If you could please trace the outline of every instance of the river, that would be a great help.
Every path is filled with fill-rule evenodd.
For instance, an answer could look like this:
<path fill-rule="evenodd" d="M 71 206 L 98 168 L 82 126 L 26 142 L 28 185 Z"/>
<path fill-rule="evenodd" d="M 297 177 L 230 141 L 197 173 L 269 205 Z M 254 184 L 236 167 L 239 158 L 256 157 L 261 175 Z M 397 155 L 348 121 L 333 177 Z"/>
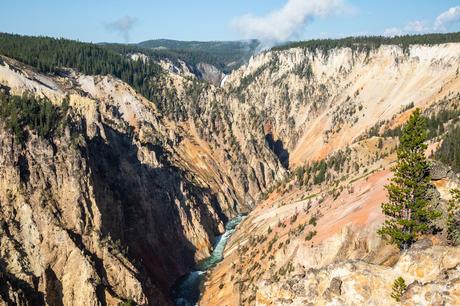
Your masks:
<path fill-rule="evenodd" d="M 243 216 L 239 216 L 227 222 L 225 229 L 226 229 L 223 235 L 217 237 L 213 252 L 210 256 L 197 264 L 192 272 L 185 276 L 179 279 L 173 289 L 173 295 L 176 306 L 195 306 L 199 300 L 206 274 L 222 260 L 225 247 L 228 240 L 235 231 L 237 226 L 245 217 Z"/>

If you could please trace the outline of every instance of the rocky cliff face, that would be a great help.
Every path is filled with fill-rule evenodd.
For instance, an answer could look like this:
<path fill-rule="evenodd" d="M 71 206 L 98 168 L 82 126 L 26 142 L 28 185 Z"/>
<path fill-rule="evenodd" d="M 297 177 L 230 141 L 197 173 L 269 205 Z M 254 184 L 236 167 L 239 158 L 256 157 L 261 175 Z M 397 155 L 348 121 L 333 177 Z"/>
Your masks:
<path fill-rule="evenodd" d="M 445 298 L 453 304 L 458 298 L 458 283 L 455 275 L 447 281 L 444 276 L 456 271 L 460 260 L 458 247 L 448 247 L 438 238 L 425 239 L 406 254 L 382 241 L 376 233 L 384 219 L 380 207 L 386 196 L 384 186 L 390 176 L 389 170 L 375 172 L 348 184 L 348 188 L 336 195 L 329 190 L 305 192 L 296 187 L 272 194 L 267 200 L 257 207 L 239 227 L 226 248 L 224 261 L 213 270 L 207 281 L 200 305 L 309 305 L 327 305 L 332 302 L 341 305 L 369 304 L 373 305 L 392 304 L 391 291 L 394 280 L 401 275 L 411 287 L 418 287 L 417 295 L 407 294 L 406 305 L 412 305 L 418 301 L 430 301 L 430 296 L 443 286 L 448 289 L 436 299 Z M 458 179 L 444 175 L 439 181 L 434 181 L 438 191 L 437 203 L 443 206 L 449 198 L 449 190 L 460 186 Z M 444 260 L 454 260 L 446 266 L 441 266 L 427 279 L 423 278 L 433 266 Z M 424 252 L 437 255 L 419 255 Z M 418 275 L 413 271 L 420 271 Z"/>
<path fill-rule="evenodd" d="M 313 52 L 300 49 L 262 53 L 228 77 L 223 88 L 197 81 L 185 64 L 176 68 L 166 61 L 162 65 L 166 71 L 152 85 L 157 94 L 155 101 L 148 101 L 123 82 L 109 76 L 85 76 L 71 70 L 59 77 L 44 76 L 11 59 L 3 58 L 0 65 L 0 89 L 16 95 L 25 93 L 47 97 L 59 108 L 64 98 L 70 100 L 65 124 L 54 138 L 44 139 L 33 132 L 24 144 L 17 143 L 12 133 L 0 121 L 0 297 L 3 303 L 66 305 L 115 305 L 121 301 L 132 300 L 139 304 L 170 305 L 169 290 L 176 279 L 188 272 L 196 261 L 208 256 L 215 236 L 222 233 L 226 220 L 241 213 L 252 211 L 230 242 L 226 260 L 211 274 L 202 301 L 202 305 L 304 303 L 305 297 L 290 289 L 281 295 L 274 294 L 282 287 L 290 288 L 294 275 L 301 275 L 304 288 L 318 284 L 323 287 L 308 292 L 312 300 L 320 302 L 347 301 L 354 289 L 346 287 L 345 279 L 358 279 L 375 272 L 375 279 L 384 282 L 399 273 L 409 277 L 407 270 L 387 267 L 404 260 L 395 249 L 385 247 L 375 235 L 375 229 L 382 220 L 379 205 L 385 198 L 383 186 L 390 175 L 388 168 L 394 158 L 395 139 L 385 139 L 382 145 L 368 131 L 377 125 L 382 130 L 402 124 L 410 112 L 408 104 L 432 110 L 457 94 L 460 87 L 458 72 L 460 43 L 435 46 L 414 46 L 406 50 L 390 45 L 368 52 L 337 49 L 326 52 Z M 341 150 L 345 153 L 343 165 L 327 175 L 330 181 L 302 187 L 286 170 L 328 157 Z M 445 271 L 455 279 L 455 264 L 440 267 L 435 281 L 414 282 L 411 288 L 414 296 L 442 288 L 457 293 L 446 287 L 449 282 L 436 281 Z M 444 200 L 452 181 L 441 179 L 437 184 Z M 427 254 L 457 254 L 455 250 L 427 248 Z M 337 262 L 360 260 L 348 263 L 341 271 Z M 378 293 L 367 301 L 377 300 Z M 260 199 L 267 200 L 255 208 Z"/>
<path fill-rule="evenodd" d="M 361 261 L 345 261 L 319 269 L 312 269 L 292 276 L 280 282 L 265 281 L 257 292 L 256 299 L 256 305 L 354 305 L 358 304 L 373 305 L 391 305 L 396 302 L 391 298 L 393 281 L 400 276 L 410 285 L 398 304 L 403 305 L 435 305 L 439 304 L 456 305 L 460 299 L 460 274 L 460 248 L 436 247 L 429 247 L 430 242 L 424 246 L 415 245 L 409 252 L 402 255 L 396 264 L 392 267 L 374 265 Z"/>
<path fill-rule="evenodd" d="M 325 51 L 295 48 L 282 51 L 266 52 L 252 58 L 249 64 L 233 73 L 225 82 L 226 89 L 241 101 L 252 106 L 255 113 L 263 117 L 266 133 L 270 133 L 288 149 L 290 163 L 295 166 L 310 160 L 322 158 L 333 151 L 345 146 L 356 140 L 362 133 L 380 121 L 391 121 L 395 115 L 412 102 L 414 106 L 425 108 L 450 94 L 458 92 L 460 79 L 457 72 L 460 48 L 460 44 L 446 44 L 434 46 L 412 46 L 407 49 L 403 49 L 397 46 L 385 46 L 369 51 L 358 51 L 347 48 L 334 49 Z"/>
<path fill-rule="evenodd" d="M 324 305 L 332 303 L 339 305 L 390 303 L 391 286 L 398 272 L 412 284 L 404 302 L 409 305 L 442 298 L 453 304 L 458 300 L 458 285 L 455 275 L 447 281 L 442 276 L 457 269 L 457 262 L 429 280 L 408 277 L 407 273 L 398 269 L 398 260 L 412 259 L 408 265 L 423 269 L 412 255 L 402 254 L 383 243 L 375 233 L 383 221 L 380 205 L 387 198 L 384 187 L 391 175 L 390 168 L 396 157 L 394 153 L 398 140 L 392 137 L 381 137 L 383 132 L 401 125 L 408 117 L 413 107 L 420 107 L 429 115 L 442 110 L 458 109 L 460 84 L 457 69 L 459 65 L 458 43 L 438 46 L 414 46 L 406 50 L 393 46 L 384 46 L 369 52 L 336 49 L 326 52 L 293 49 L 277 52 L 267 52 L 252 59 L 248 66 L 237 71 L 226 81 L 225 88 L 255 109 L 255 113 L 264 113 L 264 131 L 282 146 L 278 151 L 289 157 L 289 165 L 294 173 L 282 183 L 269 190 L 266 197 L 239 227 L 227 247 L 225 259 L 209 276 L 200 305 Z M 449 197 L 449 190 L 459 184 L 455 176 L 435 180 L 437 205 L 443 206 Z M 375 274 L 388 276 L 365 284 L 359 280 L 371 278 Z M 452 252 L 458 262 L 458 248 L 446 248 L 445 252 Z M 445 293 L 434 298 L 436 290 L 449 286 Z M 440 139 L 432 139 L 429 151 L 437 147 Z M 324 273 L 330 276 L 323 285 L 319 280 Z M 347 282 L 339 278 L 333 279 L 343 271 Z M 387 282 L 380 292 L 378 282 Z M 435 248 L 427 247 L 427 252 L 435 252 Z"/>
<path fill-rule="evenodd" d="M 110 77 L 93 77 L 76 74 L 70 71 L 66 77 L 53 78 L 40 75 L 16 62 L 5 59 L 5 64 L 0 67 L 0 81 L 10 94 L 30 94 L 49 97 L 58 107 L 65 96 L 69 99 L 70 108 L 62 133 L 50 140 L 40 138 L 32 132 L 25 144 L 19 144 L 5 127 L 1 126 L 1 186 L 0 193 L 2 229 L 2 276 L 5 282 L 0 291 L 4 302 L 59 305 L 96 304 L 115 304 L 121 300 L 133 300 L 141 304 L 169 305 L 169 289 L 176 279 L 187 272 L 195 261 L 208 256 L 214 237 L 224 230 L 223 224 L 229 218 L 250 208 L 260 189 L 247 190 L 244 168 L 248 161 L 240 161 L 240 168 L 227 167 L 233 162 L 224 149 L 197 136 L 193 121 L 174 122 L 162 117 L 152 102 L 145 100 L 124 83 Z M 251 154 L 251 161 L 274 171 L 267 174 L 273 179 L 284 171 L 277 163 L 275 156 L 266 148 L 268 162 Z M 264 174 L 255 174 L 260 180 L 265 181 Z M 183 78 L 177 77 L 176 82 L 183 82 Z M 236 177 L 241 178 L 242 183 L 237 183 Z"/>

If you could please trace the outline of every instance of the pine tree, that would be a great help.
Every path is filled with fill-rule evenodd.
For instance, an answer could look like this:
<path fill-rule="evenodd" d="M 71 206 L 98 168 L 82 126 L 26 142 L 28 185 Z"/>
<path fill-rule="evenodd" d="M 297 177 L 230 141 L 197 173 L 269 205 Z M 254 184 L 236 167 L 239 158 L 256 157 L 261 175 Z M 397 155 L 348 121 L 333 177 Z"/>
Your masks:
<path fill-rule="evenodd" d="M 397 165 L 393 168 L 394 176 L 389 185 L 385 186 L 388 192 L 389 201 L 382 204 L 382 211 L 388 218 L 378 232 L 383 238 L 403 249 L 407 249 L 417 238 L 420 234 L 427 233 L 432 227 L 432 221 L 440 217 L 440 213 L 434 210 L 429 207 L 430 201 L 429 190 L 431 186 L 429 171 L 429 164 L 424 153 L 427 147 L 425 143 L 427 136 L 426 120 L 421 114 L 420 110 L 416 109 L 409 119 L 402 131 L 400 138 L 400 144 L 397 151 Z"/>
<path fill-rule="evenodd" d="M 399 277 L 394 281 L 392 289 L 393 291 L 391 295 L 391 297 L 397 301 L 398 302 L 400 302 L 402 296 L 406 290 L 407 288 L 407 286 L 403 278 L 401 277 Z"/>
<path fill-rule="evenodd" d="M 453 245 L 457 245 L 460 244 L 460 190 L 458 189 L 451 190 L 452 198 L 449 202 L 448 210 L 447 225 L 447 231 L 449 243 Z"/>

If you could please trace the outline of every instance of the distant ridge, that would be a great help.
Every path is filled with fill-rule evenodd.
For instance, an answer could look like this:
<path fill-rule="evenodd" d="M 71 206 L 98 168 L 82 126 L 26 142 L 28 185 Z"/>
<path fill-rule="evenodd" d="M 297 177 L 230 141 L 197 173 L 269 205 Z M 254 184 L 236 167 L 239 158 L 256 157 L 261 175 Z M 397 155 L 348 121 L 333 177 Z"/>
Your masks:
<path fill-rule="evenodd" d="M 136 46 L 147 49 L 154 49 L 158 51 L 167 50 L 183 53 L 206 54 L 217 60 L 221 65 L 224 71 L 227 72 L 236 68 L 247 62 L 252 55 L 256 52 L 260 44 L 259 40 L 237 41 L 181 41 L 166 39 L 157 39 L 155 40 L 149 40 L 138 43 Z"/>
<path fill-rule="evenodd" d="M 389 37 L 383 36 L 363 36 L 349 37 L 338 39 L 318 39 L 294 42 L 289 42 L 285 44 L 274 47 L 271 49 L 276 51 L 289 49 L 292 48 L 302 48 L 312 50 L 317 49 L 326 50 L 343 47 L 349 47 L 353 49 L 374 49 L 379 47 L 382 45 L 398 45 L 405 47 L 418 44 L 433 45 L 447 43 L 453 43 L 460 42 L 460 32 L 455 32 L 451 33 L 437 33 L 414 35 L 409 35 Z"/>

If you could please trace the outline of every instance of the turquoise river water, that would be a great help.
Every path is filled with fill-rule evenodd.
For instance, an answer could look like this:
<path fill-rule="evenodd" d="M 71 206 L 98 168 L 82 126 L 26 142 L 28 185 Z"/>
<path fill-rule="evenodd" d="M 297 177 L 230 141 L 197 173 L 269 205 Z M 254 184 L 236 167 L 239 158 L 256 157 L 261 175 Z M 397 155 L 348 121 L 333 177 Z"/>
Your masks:
<path fill-rule="evenodd" d="M 199 299 L 207 271 L 208 272 L 220 262 L 223 258 L 224 250 L 228 240 L 234 232 L 237 226 L 244 218 L 244 216 L 239 216 L 229 221 L 226 225 L 226 230 L 223 235 L 217 237 L 213 252 L 210 256 L 197 264 L 194 270 L 187 275 L 178 280 L 178 281 L 174 287 L 172 292 L 176 306 L 196 306 Z"/>

